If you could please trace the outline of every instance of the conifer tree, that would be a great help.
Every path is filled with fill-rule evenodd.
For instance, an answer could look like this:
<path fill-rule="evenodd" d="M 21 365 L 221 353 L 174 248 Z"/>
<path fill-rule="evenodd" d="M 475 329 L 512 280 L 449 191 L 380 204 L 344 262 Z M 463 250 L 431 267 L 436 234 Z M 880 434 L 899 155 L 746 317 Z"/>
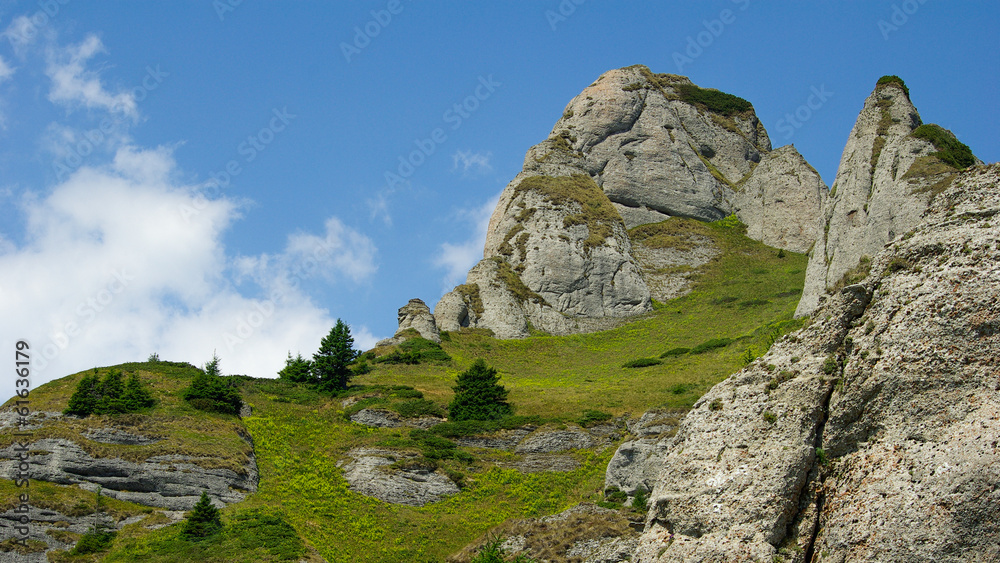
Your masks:
<path fill-rule="evenodd" d="M 187 516 L 181 533 L 181 537 L 188 540 L 197 541 L 209 537 L 222 530 L 223 526 L 219 510 L 212 504 L 210 499 L 207 494 L 203 491 L 199 500 Z"/>
<path fill-rule="evenodd" d="M 132 372 L 126 381 L 124 389 L 123 402 L 126 412 L 132 412 L 151 407 L 155 405 L 155 400 L 149 390 L 143 384 L 136 373 Z"/>
<path fill-rule="evenodd" d="M 449 406 L 449 419 L 453 421 L 474 420 L 498 420 L 513 413 L 513 408 L 507 401 L 508 390 L 499 384 L 499 375 L 496 369 L 488 366 L 483 359 L 479 359 L 467 370 L 459 374 L 454 389 L 455 395 Z"/>
<path fill-rule="evenodd" d="M 348 380 L 351 375 L 349 366 L 359 354 L 353 347 L 354 340 L 346 323 L 338 319 L 335 325 L 327 336 L 322 339 L 320 348 L 313 357 L 313 377 L 322 389 L 332 391 L 346 389 Z"/>
<path fill-rule="evenodd" d="M 78 384 L 76 389 L 70 399 L 67 407 L 63 412 L 68 415 L 87 416 L 94 413 L 98 403 L 100 387 L 100 380 L 96 367 L 93 373 L 85 376 Z"/>
<path fill-rule="evenodd" d="M 284 368 L 278 372 L 279 377 L 286 380 L 297 383 L 308 383 L 313 381 L 312 367 L 313 368 L 312 362 L 302 357 L 301 352 L 294 358 L 292 357 L 289 350 Z"/>

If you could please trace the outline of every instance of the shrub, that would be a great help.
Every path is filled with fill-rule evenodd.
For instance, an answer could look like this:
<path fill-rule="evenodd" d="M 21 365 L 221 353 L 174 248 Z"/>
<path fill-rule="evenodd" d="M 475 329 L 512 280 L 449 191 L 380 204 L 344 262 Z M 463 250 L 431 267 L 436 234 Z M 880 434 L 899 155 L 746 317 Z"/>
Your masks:
<path fill-rule="evenodd" d="M 577 422 L 582 427 L 590 427 L 609 420 L 613 418 L 612 414 L 596 410 L 586 410 L 581 418 Z"/>
<path fill-rule="evenodd" d="M 294 528 L 288 521 L 286 515 L 280 512 L 271 513 L 261 509 L 250 509 L 238 513 L 232 517 L 229 526 L 229 535 L 238 539 L 242 549 L 249 551 L 263 549 L 281 560 L 292 561 L 300 561 L 307 552 L 306 547 Z"/>
<path fill-rule="evenodd" d="M 200 498 L 186 518 L 180 535 L 184 539 L 192 541 L 198 541 L 211 536 L 221 531 L 223 527 L 219 510 L 212 504 L 207 494 L 203 491 Z"/>
<path fill-rule="evenodd" d="M 716 399 L 711 402 L 709 406 L 709 410 L 714 411 L 718 411 L 723 409 L 723 404 L 721 400 L 722 399 Z"/>
<path fill-rule="evenodd" d="M 496 369 L 487 366 L 484 360 L 478 359 L 469 369 L 459 374 L 454 389 L 455 395 L 448 408 L 450 418 L 455 421 L 472 420 L 498 420 L 513 413 L 513 407 L 507 402 L 508 390 L 499 384 L 499 375 Z"/>
<path fill-rule="evenodd" d="M 832 356 L 828 356 L 824 362 L 823 367 L 823 372 L 828 375 L 833 374 L 837 368 L 837 364 L 836 359 Z"/>
<path fill-rule="evenodd" d="M 612 486 L 605 490 L 604 494 L 607 501 L 616 503 L 620 504 L 625 502 L 629 496 L 617 487 Z"/>
<path fill-rule="evenodd" d="M 683 347 L 675 347 L 661 354 L 660 358 L 666 358 L 680 356 L 689 353 L 691 349 Z"/>
<path fill-rule="evenodd" d="M 533 561 L 525 556 L 519 554 L 513 559 L 509 560 L 505 558 L 505 553 L 502 547 L 505 541 L 504 537 L 491 535 L 486 541 L 475 556 L 471 559 L 469 563 L 533 563 Z"/>
<path fill-rule="evenodd" d="M 637 489 L 633 498 L 632 504 L 632 508 L 639 511 L 644 512 L 648 510 L 649 493 L 642 489 Z"/>
<path fill-rule="evenodd" d="M 718 338 L 709 340 L 698 345 L 691 349 L 690 354 L 701 354 L 718 348 L 722 348 L 732 343 L 734 339 L 728 338 Z"/>
<path fill-rule="evenodd" d="M 640 358 L 638 359 L 632 360 L 623 364 L 623 367 L 628 368 L 640 368 L 653 366 L 657 365 L 662 364 L 662 360 L 655 358 Z"/>
<path fill-rule="evenodd" d="M 78 542 L 69 552 L 72 555 L 82 555 L 91 554 L 103 551 L 112 545 L 115 537 L 115 531 L 99 530 L 92 527 L 89 531 L 82 535 Z"/>
<path fill-rule="evenodd" d="M 698 106 L 712 112 L 728 116 L 753 110 L 752 104 L 746 100 L 737 96 L 712 89 L 704 89 L 692 84 L 679 84 L 675 87 L 682 101 Z"/>
<path fill-rule="evenodd" d="M 817 447 L 815 451 L 817 461 L 820 465 L 825 467 L 829 464 L 829 460 L 825 451 L 823 448 Z"/>
<path fill-rule="evenodd" d="M 770 411 L 765 411 L 763 414 L 763 418 L 767 423 L 771 424 L 775 423 L 777 419 L 777 415 Z"/>

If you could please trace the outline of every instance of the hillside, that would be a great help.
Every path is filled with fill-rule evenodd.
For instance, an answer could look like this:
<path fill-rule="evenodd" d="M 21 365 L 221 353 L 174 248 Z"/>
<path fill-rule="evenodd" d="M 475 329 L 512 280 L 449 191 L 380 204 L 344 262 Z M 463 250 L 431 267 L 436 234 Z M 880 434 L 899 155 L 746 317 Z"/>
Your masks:
<path fill-rule="evenodd" d="M 52 416 L 35 432 L 38 437 L 59 436 L 89 450 L 95 458 L 145 459 L 149 456 L 179 454 L 203 457 L 201 463 L 221 465 L 251 452 L 261 475 L 258 489 L 224 510 L 227 523 L 243 522 L 248 515 L 277 527 L 291 525 L 287 547 L 289 553 L 308 553 L 309 545 L 329 561 L 440 561 L 491 528 L 512 517 L 534 517 L 558 512 L 582 501 L 601 501 L 607 463 L 626 432 L 622 419 L 584 421 L 586 411 L 600 411 L 616 417 L 657 407 L 686 410 L 711 386 L 766 348 L 774 338 L 792 327 L 791 318 L 803 281 L 805 256 L 778 251 L 747 238 L 736 221 L 707 224 L 677 218 L 631 235 L 653 248 L 684 247 L 689 236 L 709 241 L 720 252 L 705 265 L 682 272 L 692 286 L 689 294 L 660 304 L 645 318 L 611 330 L 581 335 L 535 337 L 502 342 L 470 328 L 443 334 L 441 347 L 452 359 L 411 365 L 372 363 L 372 372 L 354 379 L 346 397 L 332 397 L 283 381 L 234 378 L 252 414 L 242 419 L 196 412 L 177 398 L 196 370 L 187 364 L 122 364 L 118 369 L 136 370 L 152 388 L 160 404 L 148 413 L 75 420 Z M 439 502 L 418 506 L 390 504 L 351 490 L 342 472 L 360 449 L 391 450 L 402 460 L 426 447 L 405 428 L 374 428 L 350 422 L 346 417 L 364 407 L 390 410 L 421 395 L 442 409 L 450 399 L 455 375 L 479 357 L 499 368 L 519 418 L 506 430 L 488 431 L 483 438 L 452 438 L 472 459 L 442 459 L 433 473 L 462 483 L 462 488 Z M 152 530 L 115 514 L 109 521 L 122 528 L 105 561 L 131 560 L 140 553 L 153 561 L 257 561 L 258 551 L 244 538 L 229 535 L 196 556 L 176 537 L 178 525 Z M 39 409 L 54 413 L 63 409 L 82 372 L 42 386 L 31 395 Z M 153 445 L 102 445 L 84 437 L 88 429 L 106 427 L 166 438 Z M 669 356 L 650 368 L 624 368 L 626 362 L 721 338 L 733 339 L 731 344 L 704 352 Z M 94 500 L 93 488 L 86 484 L 50 487 L 72 498 Z M 135 513 L 151 514 L 160 525 L 181 514 L 131 504 Z M 474 447 L 486 440 L 514 439 L 510 449 Z M 517 449 L 515 445 L 547 440 L 556 444 Z M 87 524 L 81 519 L 74 534 L 85 533 Z M 59 519 L 75 522 L 78 518 L 63 511 Z M 392 353 L 390 348 L 372 351 L 372 356 Z M 117 494 L 106 481 L 104 496 Z"/>

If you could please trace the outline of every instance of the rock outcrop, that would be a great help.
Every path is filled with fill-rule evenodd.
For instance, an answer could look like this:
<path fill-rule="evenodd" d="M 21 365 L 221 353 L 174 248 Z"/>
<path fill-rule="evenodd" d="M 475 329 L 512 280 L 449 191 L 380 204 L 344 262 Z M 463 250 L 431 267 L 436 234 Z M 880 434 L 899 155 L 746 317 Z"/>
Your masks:
<path fill-rule="evenodd" d="M 176 510 L 191 510 L 204 490 L 215 501 L 221 505 L 240 502 L 249 494 L 257 490 L 258 474 L 255 460 L 251 457 L 241 474 L 227 468 L 208 468 L 197 462 L 202 461 L 185 455 L 167 455 L 151 457 L 141 462 L 132 462 L 116 458 L 92 457 L 75 442 L 65 439 L 45 438 L 29 443 L 28 472 L 32 479 L 66 485 L 101 486 L 103 495 L 144 505 Z M 15 446 L 0 449 L 0 477 L 11 479 L 18 473 Z"/>
<path fill-rule="evenodd" d="M 934 197 L 959 171 L 937 157 L 938 147 L 932 142 L 913 133 L 923 123 L 902 81 L 882 79 L 866 100 L 846 144 L 829 199 L 824 205 L 816 244 L 811 253 L 803 296 L 796 312 L 797 317 L 814 311 L 824 297 L 839 284 L 851 282 L 848 278 L 862 276 L 868 260 L 885 245 L 914 228 Z"/>
<path fill-rule="evenodd" d="M 430 309 L 421 299 L 414 298 L 398 310 L 397 314 L 398 322 L 398 327 L 392 338 L 379 341 L 376 346 L 384 346 L 398 344 L 405 340 L 407 335 L 415 330 L 421 337 L 440 344 L 440 335 L 435 318 Z"/>
<path fill-rule="evenodd" d="M 394 450 L 387 450 L 364 448 L 357 448 L 347 453 L 353 459 L 344 466 L 344 477 L 352 490 L 388 503 L 415 506 L 422 506 L 459 492 L 458 486 L 446 476 L 437 472 L 431 467 L 420 467 L 417 454 L 410 454 Z M 408 460 L 415 461 L 414 465 L 398 467 L 394 464 Z"/>
<path fill-rule="evenodd" d="M 911 226 L 912 234 L 873 254 L 869 276 L 836 292 L 815 312 L 811 325 L 778 341 L 766 355 L 711 389 L 682 421 L 675 437 L 667 439 L 644 533 L 631 561 L 817 561 L 994 561 L 1000 559 L 1000 449 L 1000 353 L 1000 164 L 964 171 L 932 200 L 923 218 Z"/>
<path fill-rule="evenodd" d="M 728 199 L 733 211 L 747 227 L 747 236 L 771 246 L 799 253 L 807 253 L 822 233 L 822 226 L 818 220 L 827 196 L 826 186 L 816 171 L 793 146 L 789 145 L 767 153 L 747 179 Z"/>
<path fill-rule="evenodd" d="M 752 237 L 788 250 L 804 252 L 814 243 L 826 190 L 818 175 L 791 146 L 771 153 L 770 140 L 748 101 L 735 96 L 700 88 L 683 76 L 653 73 L 639 65 L 606 72 L 570 102 L 546 139 L 528 150 L 522 171 L 505 187 L 489 224 L 483 260 L 470 271 L 466 283 L 445 295 L 434 309 L 438 329 L 487 328 L 498 338 L 523 338 L 535 330 L 557 335 L 598 330 L 651 310 L 651 289 L 635 257 L 627 228 L 680 216 L 711 222 L 736 212 Z M 684 279 L 654 280 L 658 297 L 683 293 Z"/>

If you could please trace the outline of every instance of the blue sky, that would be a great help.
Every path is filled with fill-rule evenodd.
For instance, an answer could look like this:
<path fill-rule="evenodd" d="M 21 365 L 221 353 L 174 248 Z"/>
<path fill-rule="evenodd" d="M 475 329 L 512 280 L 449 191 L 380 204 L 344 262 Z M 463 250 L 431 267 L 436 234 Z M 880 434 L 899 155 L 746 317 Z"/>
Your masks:
<path fill-rule="evenodd" d="M 986 162 L 999 160 L 997 97 L 1000 62 L 994 25 L 1000 10 L 995 2 L 946 2 L 942 0 L 773 2 L 750 0 L 635 2 L 560 0 L 515 3 L 378 1 L 352 2 L 94 2 L 50 0 L 37 2 L 0 1 L 0 344 L 10 350 L 18 338 L 27 338 L 36 350 L 35 384 L 90 367 L 144 359 L 151 353 L 202 365 L 217 350 L 224 372 L 272 376 L 289 350 L 310 355 L 338 317 L 350 324 L 362 348 L 395 331 L 395 310 L 414 296 L 433 304 L 481 255 L 485 222 L 501 189 L 520 169 L 526 149 L 545 137 L 569 100 L 606 70 L 639 63 L 751 100 L 776 146 L 793 143 L 830 185 L 853 121 L 879 75 L 896 74 L 904 78 L 923 120 L 950 128 Z M 420 150 L 412 170 L 399 170 L 400 160 Z M 386 172 L 406 175 L 404 181 L 387 180 Z"/>

